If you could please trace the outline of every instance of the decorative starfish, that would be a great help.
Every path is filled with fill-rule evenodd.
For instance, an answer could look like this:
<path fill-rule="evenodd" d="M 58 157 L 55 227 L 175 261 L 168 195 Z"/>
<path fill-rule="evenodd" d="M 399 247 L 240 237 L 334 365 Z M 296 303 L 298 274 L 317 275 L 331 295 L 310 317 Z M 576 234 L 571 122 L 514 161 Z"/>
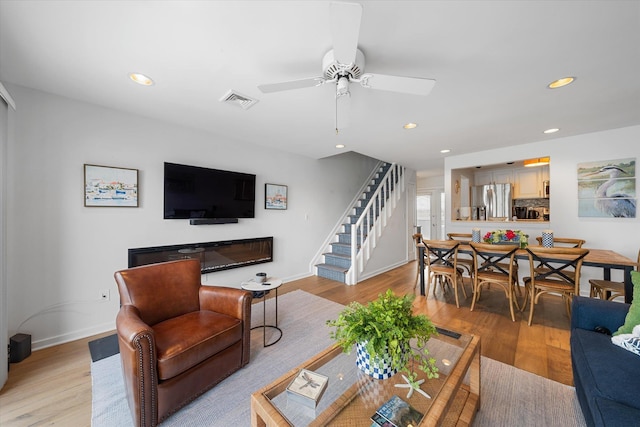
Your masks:
<path fill-rule="evenodd" d="M 395 384 L 395 387 L 400 388 L 409 388 L 408 394 L 406 395 L 407 399 L 411 397 L 413 393 L 414 390 L 418 391 L 421 394 L 427 398 L 431 399 L 431 396 L 422 390 L 421 391 L 420 386 L 425 380 L 423 379 L 416 382 L 415 381 L 416 386 L 414 387 L 405 375 L 402 375 L 402 377 L 406 383 L 407 384 Z"/>

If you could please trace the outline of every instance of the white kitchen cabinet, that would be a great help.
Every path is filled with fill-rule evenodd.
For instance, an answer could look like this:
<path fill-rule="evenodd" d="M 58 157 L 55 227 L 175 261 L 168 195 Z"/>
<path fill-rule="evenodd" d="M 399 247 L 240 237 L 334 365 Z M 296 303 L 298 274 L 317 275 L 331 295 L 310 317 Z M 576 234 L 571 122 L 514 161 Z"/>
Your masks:
<path fill-rule="evenodd" d="M 475 172 L 474 177 L 474 185 L 478 186 L 481 185 L 487 185 L 492 183 L 493 176 L 492 171 L 488 170 L 484 171 L 479 171 Z"/>
<path fill-rule="evenodd" d="M 513 184 L 514 182 L 514 175 L 512 169 L 498 169 L 493 171 L 493 183 L 500 184 L 510 183 Z"/>
<path fill-rule="evenodd" d="M 539 198 L 544 197 L 543 181 L 549 179 L 548 166 L 543 167 L 528 167 L 516 168 L 514 171 L 514 198 L 522 199 L 531 198 Z"/>
<path fill-rule="evenodd" d="M 549 166 L 545 166 L 541 167 L 541 176 L 543 181 L 549 181 L 550 177 L 550 173 Z"/>
<path fill-rule="evenodd" d="M 481 185 L 507 183 L 513 183 L 513 173 L 512 169 L 498 169 L 494 170 L 489 170 L 479 171 L 474 174 L 474 185 Z"/>

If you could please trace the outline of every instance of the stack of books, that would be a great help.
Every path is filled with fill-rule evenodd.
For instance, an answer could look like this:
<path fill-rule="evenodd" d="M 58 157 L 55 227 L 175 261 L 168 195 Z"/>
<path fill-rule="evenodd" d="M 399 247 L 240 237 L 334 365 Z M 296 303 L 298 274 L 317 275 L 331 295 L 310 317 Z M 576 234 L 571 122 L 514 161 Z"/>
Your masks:
<path fill-rule="evenodd" d="M 371 427 L 416 427 L 420 422 L 423 416 L 423 414 L 415 409 L 405 401 L 395 395 L 394 395 L 377 410 L 375 414 L 373 414 L 371 418 L 373 422 Z"/>

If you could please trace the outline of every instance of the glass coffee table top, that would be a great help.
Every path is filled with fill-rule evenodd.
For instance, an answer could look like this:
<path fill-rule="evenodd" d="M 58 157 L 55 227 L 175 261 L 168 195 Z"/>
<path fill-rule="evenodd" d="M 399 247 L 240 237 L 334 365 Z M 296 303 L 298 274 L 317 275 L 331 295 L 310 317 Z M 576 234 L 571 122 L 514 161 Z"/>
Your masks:
<path fill-rule="evenodd" d="M 308 361 L 294 370 L 287 376 L 281 378 L 260 391 L 274 409 L 293 426 L 372 426 L 371 417 L 377 409 L 393 396 L 397 395 L 423 414 L 427 413 L 442 391 L 447 380 L 472 341 L 473 336 L 461 334 L 458 339 L 441 334 L 436 337 L 432 337 L 426 345 L 431 357 L 435 359 L 440 375 L 438 379 L 427 379 L 425 374 L 415 366 L 419 378 L 426 379 L 420 388 L 430 395 L 431 400 L 414 391 L 412 398 L 407 398 L 408 388 L 399 388 L 394 385 L 405 383 L 400 373 L 387 380 L 376 380 L 365 374 L 357 368 L 355 363 L 356 355 L 355 349 L 348 355 L 343 353 L 339 347 L 333 346 Z M 327 388 L 318 402 L 315 410 L 287 397 L 286 387 L 302 367 L 329 377 Z"/>

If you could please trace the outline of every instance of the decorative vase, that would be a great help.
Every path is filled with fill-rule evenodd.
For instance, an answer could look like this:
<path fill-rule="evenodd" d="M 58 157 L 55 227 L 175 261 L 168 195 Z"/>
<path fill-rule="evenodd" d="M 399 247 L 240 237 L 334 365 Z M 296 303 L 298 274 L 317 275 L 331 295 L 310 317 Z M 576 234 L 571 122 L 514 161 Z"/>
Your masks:
<path fill-rule="evenodd" d="M 528 244 L 529 243 L 525 240 L 516 239 L 512 240 L 501 240 L 497 242 L 492 242 L 492 244 L 503 245 L 518 245 L 520 249 L 521 248 L 524 249 Z"/>
<path fill-rule="evenodd" d="M 516 240 L 511 241 L 507 240 L 501 240 L 497 242 L 492 243 L 494 244 L 501 245 L 520 245 L 520 241 Z"/>
<path fill-rule="evenodd" d="M 367 341 L 360 343 L 361 342 L 356 343 L 356 366 L 366 374 L 376 379 L 382 380 L 390 378 L 397 373 L 397 369 L 391 368 L 391 357 L 386 352 L 381 355 L 379 354 L 372 358 L 366 348 Z"/>

